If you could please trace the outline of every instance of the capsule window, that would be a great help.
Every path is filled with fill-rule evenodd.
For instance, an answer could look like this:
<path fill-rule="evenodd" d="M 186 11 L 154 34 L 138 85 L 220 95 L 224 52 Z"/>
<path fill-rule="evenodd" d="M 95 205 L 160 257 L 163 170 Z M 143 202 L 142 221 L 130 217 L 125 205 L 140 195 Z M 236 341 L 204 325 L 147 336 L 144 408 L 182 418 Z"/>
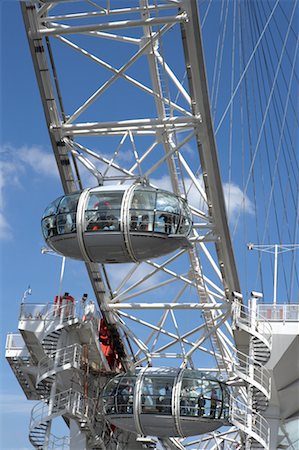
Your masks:
<path fill-rule="evenodd" d="M 180 198 L 179 201 L 180 201 L 181 209 L 181 214 L 180 221 L 177 232 L 182 235 L 188 235 L 191 229 L 192 223 L 192 218 L 188 207 L 187 206 L 186 202 Z"/>
<path fill-rule="evenodd" d="M 42 221 L 42 232 L 45 239 L 50 238 L 57 235 L 58 234 L 57 230 L 56 221 L 56 216 L 48 216 L 50 217 L 45 217 Z"/>
<path fill-rule="evenodd" d="M 154 214 L 152 210 L 132 210 L 131 208 L 130 213 L 130 231 L 137 231 L 144 232 L 153 231 Z"/>
<path fill-rule="evenodd" d="M 45 239 L 55 236 L 58 234 L 56 217 L 58 206 L 60 202 L 63 197 L 59 197 L 59 198 L 52 202 L 46 209 L 43 215 L 42 222 L 42 232 Z"/>
<path fill-rule="evenodd" d="M 65 234 L 72 233 L 76 232 L 76 211 L 80 194 L 76 194 L 70 195 L 63 197 L 58 207 L 57 222 L 57 226 L 58 234 Z"/>
<path fill-rule="evenodd" d="M 133 414 L 134 388 L 135 381 L 135 377 L 125 376 L 111 380 L 109 384 L 106 389 L 106 394 L 104 398 L 104 409 L 106 414 Z"/>
<path fill-rule="evenodd" d="M 137 231 L 144 232 L 153 231 L 154 216 L 154 212 L 156 199 L 156 192 L 154 191 L 139 189 L 135 189 L 130 209 L 130 231 Z"/>
<path fill-rule="evenodd" d="M 164 192 L 162 193 L 158 193 L 157 198 L 156 210 L 155 225 L 155 231 L 168 234 L 176 234 L 177 230 L 180 219 L 180 207 L 179 202 L 177 197 L 168 194 Z"/>
<path fill-rule="evenodd" d="M 147 414 L 160 414 L 171 415 L 172 407 L 172 393 L 174 378 L 169 377 L 146 377 L 143 381 L 141 400 L 141 409 L 142 413 Z"/>
<path fill-rule="evenodd" d="M 223 417 L 227 417 L 228 411 L 228 406 L 223 404 L 223 400 L 224 394 L 221 385 L 217 382 L 204 379 L 197 380 L 189 378 L 184 378 L 182 384 L 180 399 L 180 416 L 197 416 L 215 419 L 222 419 Z"/>
<path fill-rule="evenodd" d="M 48 217 L 49 216 L 56 215 L 58 206 L 62 198 L 63 197 L 59 197 L 59 198 L 52 202 L 46 209 L 44 213 L 42 218 Z"/>
<path fill-rule="evenodd" d="M 120 231 L 120 226 L 121 202 L 122 202 L 123 192 L 108 192 L 110 193 L 101 192 L 99 193 L 94 193 L 90 195 L 85 213 L 85 231 Z"/>

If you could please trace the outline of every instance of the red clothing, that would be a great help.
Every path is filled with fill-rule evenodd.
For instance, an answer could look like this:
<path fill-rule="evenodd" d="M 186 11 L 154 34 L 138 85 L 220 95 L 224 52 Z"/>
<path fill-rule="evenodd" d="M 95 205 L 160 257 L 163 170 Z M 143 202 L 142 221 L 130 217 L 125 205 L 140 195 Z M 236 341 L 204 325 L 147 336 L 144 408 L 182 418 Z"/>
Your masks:
<path fill-rule="evenodd" d="M 110 367 L 111 368 L 113 368 L 117 359 L 117 355 L 113 347 L 113 344 L 110 338 L 108 328 L 106 323 L 104 319 L 101 319 L 100 323 L 99 338 L 101 345 L 102 351 L 105 356 Z"/>

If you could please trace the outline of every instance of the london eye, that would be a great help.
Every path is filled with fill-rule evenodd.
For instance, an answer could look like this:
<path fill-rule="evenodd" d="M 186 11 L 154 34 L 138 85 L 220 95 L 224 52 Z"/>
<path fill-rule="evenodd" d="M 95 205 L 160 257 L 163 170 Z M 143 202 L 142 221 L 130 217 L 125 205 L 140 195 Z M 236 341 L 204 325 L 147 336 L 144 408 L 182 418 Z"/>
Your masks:
<path fill-rule="evenodd" d="M 60 179 L 56 194 L 48 194 L 39 218 L 46 253 L 56 253 L 61 266 L 59 286 L 54 300 L 20 303 L 19 334 L 7 334 L 6 357 L 27 399 L 37 401 L 30 415 L 29 440 L 35 449 L 73 449 L 132 450 L 146 448 L 172 450 L 297 448 L 292 428 L 298 424 L 298 396 L 293 394 L 299 378 L 293 359 L 298 347 L 298 193 L 298 144 L 296 140 L 298 84 L 296 68 L 298 43 L 297 1 L 243 1 L 142 0 L 46 1 L 21 2 L 21 10 L 38 88 L 34 95 L 40 98 L 51 148 Z M 73 291 L 70 276 L 67 286 L 63 276 L 74 259 L 90 280 L 82 294 Z M 59 419 L 66 431 L 64 436 L 55 436 L 55 424 Z M 288 342 L 282 350 L 277 350 L 283 339 Z"/>

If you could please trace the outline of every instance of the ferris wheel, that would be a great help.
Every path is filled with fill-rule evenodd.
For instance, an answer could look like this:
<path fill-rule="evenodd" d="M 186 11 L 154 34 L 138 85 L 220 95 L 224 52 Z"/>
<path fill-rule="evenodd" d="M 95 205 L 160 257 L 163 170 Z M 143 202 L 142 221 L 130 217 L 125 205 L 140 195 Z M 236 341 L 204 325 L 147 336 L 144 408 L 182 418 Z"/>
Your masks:
<path fill-rule="evenodd" d="M 63 1 L 22 2 L 22 11 L 46 121 L 64 192 L 46 207 L 42 220 L 42 232 L 48 247 L 63 256 L 83 261 L 90 278 L 97 304 L 97 313 L 92 305 L 80 315 L 71 296 L 58 297 L 53 309 L 47 311 L 47 331 L 40 339 L 45 355 L 40 357 L 36 383 L 46 389 L 32 415 L 30 434 L 31 443 L 37 448 L 51 448 L 51 422 L 60 415 L 70 424 L 70 448 L 128 449 L 155 448 L 160 449 L 269 448 L 269 428 L 261 413 L 267 408 L 270 396 L 270 375 L 265 367 L 271 353 L 271 328 L 265 319 L 257 314 L 258 293 L 253 292 L 248 307 L 243 299 L 229 230 L 206 74 L 201 27 L 196 2 L 191 0 L 90 1 L 78 2 Z M 69 370 L 77 371 L 75 386 L 69 382 Z M 54 448 L 64 448 L 68 441 L 54 441 Z"/>

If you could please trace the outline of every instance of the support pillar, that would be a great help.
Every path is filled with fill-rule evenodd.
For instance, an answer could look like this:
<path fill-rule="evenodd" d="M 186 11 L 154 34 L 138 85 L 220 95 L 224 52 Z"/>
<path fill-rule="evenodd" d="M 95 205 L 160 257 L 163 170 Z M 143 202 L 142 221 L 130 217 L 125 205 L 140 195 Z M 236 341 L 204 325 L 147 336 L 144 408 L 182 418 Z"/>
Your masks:
<path fill-rule="evenodd" d="M 75 450 L 91 450 L 91 447 L 88 446 L 86 433 L 82 431 L 80 427 L 77 422 L 73 419 L 70 419 L 70 449 Z"/>

